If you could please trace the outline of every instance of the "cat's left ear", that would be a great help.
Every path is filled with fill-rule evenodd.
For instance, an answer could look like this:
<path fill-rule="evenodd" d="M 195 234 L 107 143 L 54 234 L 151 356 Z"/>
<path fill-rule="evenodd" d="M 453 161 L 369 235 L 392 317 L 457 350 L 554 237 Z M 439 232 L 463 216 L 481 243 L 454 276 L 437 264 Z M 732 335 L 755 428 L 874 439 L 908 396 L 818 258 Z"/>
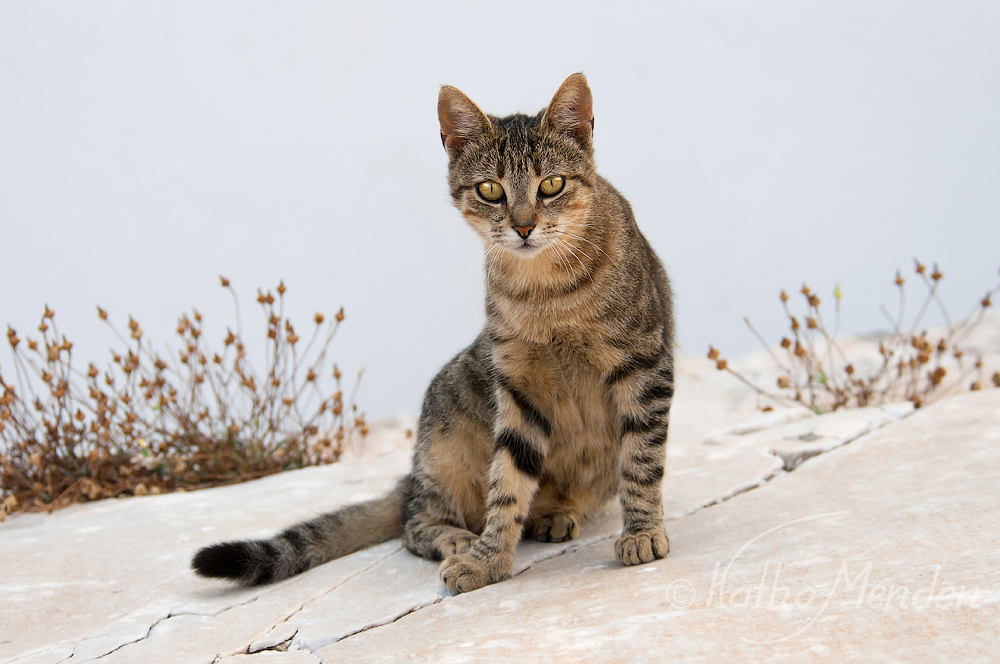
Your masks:
<path fill-rule="evenodd" d="M 594 125 L 593 104 L 591 91 L 583 74 L 577 73 L 567 77 L 544 112 L 543 123 L 556 131 L 570 135 L 586 150 L 591 150 Z"/>

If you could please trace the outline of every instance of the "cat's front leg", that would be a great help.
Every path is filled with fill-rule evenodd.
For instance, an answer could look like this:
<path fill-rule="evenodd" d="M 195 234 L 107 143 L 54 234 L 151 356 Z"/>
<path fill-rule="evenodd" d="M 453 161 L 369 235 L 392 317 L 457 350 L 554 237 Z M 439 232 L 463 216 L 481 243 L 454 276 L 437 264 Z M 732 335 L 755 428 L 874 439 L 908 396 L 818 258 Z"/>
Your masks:
<path fill-rule="evenodd" d="M 618 560 L 626 565 L 645 563 L 667 556 L 669 543 L 664 525 L 661 485 L 664 473 L 669 416 L 674 387 L 672 355 L 664 348 L 646 355 L 631 355 L 605 379 L 619 413 L 620 450 L 618 459 L 620 500 L 623 514 L 623 532 L 615 547 Z"/>
<path fill-rule="evenodd" d="M 494 427 L 495 445 L 490 470 L 490 484 L 487 500 L 485 526 L 480 537 L 467 552 L 447 557 L 439 571 L 440 578 L 452 591 L 467 592 L 501 580 L 509 573 L 534 494 L 538 488 L 551 431 L 549 420 L 537 410 L 521 392 L 505 384 L 496 389 L 497 419 Z"/>

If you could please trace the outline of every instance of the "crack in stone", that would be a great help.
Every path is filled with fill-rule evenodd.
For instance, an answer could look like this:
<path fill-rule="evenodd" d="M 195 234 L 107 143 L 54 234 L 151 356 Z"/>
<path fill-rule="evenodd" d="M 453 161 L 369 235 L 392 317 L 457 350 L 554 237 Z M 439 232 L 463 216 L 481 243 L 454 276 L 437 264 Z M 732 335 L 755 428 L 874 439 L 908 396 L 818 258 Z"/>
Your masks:
<path fill-rule="evenodd" d="M 148 638 L 153 629 L 165 620 L 169 620 L 171 616 L 169 614 L 159 619 L 150 626 L 142 637 L 120 645 L 112 650 L 97 657 L 92 659 L 91 661 L 95 661 L 101 659 L 110 655 L 125 647 L 142 641 Z M 74 647 L 74 655 L 76 650 Z M 70 658 L 74 657 L 72 654 Z"/>
<path fill-rule="evenodd" d="M 896 419 L 874 427 L 827 449 L 815 449 L 792 452 L 783 452 L 773 449 L 769 452 L 782 460 L 782 468 L 752 483 L 676 517 L 665 519 L 671 521 L 687 518 L 702 510 L 728 501 L 737 496 L 761 487 L 767 484 L 780 475 L 793 472 L 805 461 L 812 458 L 836 451 L 858 440 L 881 430 L 914 414 L 916 410 L 898 414 Z M 814 438 L 799 437 L 804 441 L 819 439 L 818 435 Z M 787 422 L 783 422 L 770 428 L 775 428 Z"/>
<path fill-rule="evenodd" d="M 168 610 L 166 615 L 158 619 L 150 625 L 143 636 L 120 644 L 109 651 L 88 659 L 85 661 L 96 661 L 106 657 L 125 647 L 148 639 L 153 630 L 163 622 L 179 616 L 202 616 L 208 618 L 214 618 L 230 610 L 251 604 L 259 599 L 262 595 L 256 595 L 245 600 L 228 605 L 214 612 L 185 611 L 180 609 L 174 609 Z M 98 634 L 81 639 L 75 644 L 69 657 L 60 660 L 59 664 L 72 661 L 81 645 L 91 641 L 109 636 L 105 634 Z"/>
<path fill-rule="evenodd" d="M 448 596 L 438 595 L 434 601 L 421 604 L 413 607 L 388 620 L 371 624 L 349 634 L 337 639 L 334 643 L 339 642 L 352 637 L 363 632 L 390 625 L 407 616 L 430 606 L 433 606 L 449 598 Z M 320 656 L 314 651 L 312 651 L 314 655 Z"/>
<path fill-rule="evenodd" d="M 272 648 L 266 648 L 251 652 L 250 649 L 256 641 L 265 637 L 281 625 L 287 623 L 305 608 L 312 605 L 333 592 L 359 575 L 364 573 L 402 551 L 403 547 L 401 543 L 397 548 L 372 562 L 368 565 L 345 577 L 338 582 L 319 594 L 312 597 L 294 609 L 285 616 L 275 621 L 265 628 L 256 636 L 251 639 L 245 650 L 246 654 L 253 654 Z M 290 643 L 297 633 L 297 632 L 282 643 Z M 313 654 L 322 659 L 313 649 L 307 649 Z"/>

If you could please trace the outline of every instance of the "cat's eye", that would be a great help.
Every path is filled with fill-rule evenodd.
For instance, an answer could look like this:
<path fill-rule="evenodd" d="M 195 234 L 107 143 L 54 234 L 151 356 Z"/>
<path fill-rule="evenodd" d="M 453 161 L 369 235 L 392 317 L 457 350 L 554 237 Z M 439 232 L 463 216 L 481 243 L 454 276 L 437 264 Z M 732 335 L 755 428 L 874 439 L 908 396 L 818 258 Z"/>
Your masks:
<path fill-rule="evenodd" d="M 503 198 L 504 194 L 503 188 L 498 182 L 487 181 L 478 184 L 478 192 L 486 201 L 495 202 Z"/>
<path fill-rule="evenodd" d="M 563 188 L 565 182 L 563 176 L 550 176 L 542 181 L 539 186 L 539 192 L 545 196 L 553 196 L 559 193 Z"/>

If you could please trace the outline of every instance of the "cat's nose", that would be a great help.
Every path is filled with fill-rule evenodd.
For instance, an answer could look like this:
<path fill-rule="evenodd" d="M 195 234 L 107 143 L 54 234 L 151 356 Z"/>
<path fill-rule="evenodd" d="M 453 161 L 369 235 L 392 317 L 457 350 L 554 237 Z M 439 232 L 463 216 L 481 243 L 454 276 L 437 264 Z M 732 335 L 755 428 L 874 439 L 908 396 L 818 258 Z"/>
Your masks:
<path fill-rule="evenodd" d="M 528 225 L 524 226 L 517 226 L 513 228 L 522 238 L 527 239 L 534 227 L 534 225 Z"/>

